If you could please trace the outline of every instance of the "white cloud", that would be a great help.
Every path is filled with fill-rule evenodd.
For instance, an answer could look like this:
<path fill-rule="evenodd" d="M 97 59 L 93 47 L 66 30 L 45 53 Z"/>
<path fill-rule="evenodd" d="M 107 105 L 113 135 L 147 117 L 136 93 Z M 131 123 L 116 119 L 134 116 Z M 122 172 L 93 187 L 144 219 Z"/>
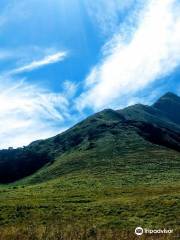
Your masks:
<path fill-rule="evenodd" d="M 100 29 L 103 34 L 109 35 L 113 33 L 115 31 L 119 24 L 119 14 L 122 14 L 123 11 L 123 18 L 125 17 L 128 9 L 131 8 L 135 1 L 136 0 L 125 0 L 127 1 L 120 0 L 113 0 L 109 1 L 103 0 L 94 1 L 90 0 L 86 0 L 84 4 L 85 4 L 89 15 L 96 26 Z"/>
<path fill-rule="evenodd" d="M 74 82 L 67 80 L 65 80 L 63 84 L 63 90 L 64 94 L 70 98 L 73 98 L 76 93 L 78 86 L 79 85 L 74 83 Z"/>
<path fill-rule="evenodd" d="M 54 135 L 62 131 L 66 128 L 66 121 L 70 118 L 69 111 L 69 103 L 67 98 L 63 95 L 50 92 L 37 86 L 31 85 L 26 83 L 22 80 L 17 83 L 13 83 L 12 79 L 8 80 L 0 79 L 0 144 L 0 148 L 6 148 L 10 146 L 17 147 L 28 144 L 33 141 L 39 139 L 46 138 Z"/>
<path fill-rule="evenodd" d="M 172 0 L 162 0 L 164 1 L 149 0 L 141 11 L 135 13 L 135 18 L 137 18 L 137 22 L 132 24 L 134 27 L 125 24 L 123 29 L 120 30 L 106 46 L 103 50 L 104 53 L 102 61 L 96 66 L 92 70 L 86 80 L 84 93 L 78 98 L 77 103 L 78 108 L 82 109 L 86 107 L 92 107 L 96 110 L 105 107 L 118 105 L 123 95 L 129 95 L 130 96 L 137 91 L 142 89 L 154 81 L 172 72 L 177 67 L 180 65 L 180 14 L 179 16 L 180 5 L 178 1 Z M 135 19 L 133 15 L 131 19 Z"/>
<path fill-rule="evenodd" d="M 47 65 L 56 63 L 62 61 L 67 56 L 67 52 L 56 52 L 56 53 L 46 56 L 42 59 L 38 60 L 35 60 L 30 63 L 27 64 L 21 67 L 15 69 L 9 72 L 10 75 L 15 74 L 23 73 L 24 72 L 28 72 L 42 67 Z"/>
<path fill-rule="evenodd" d="M 2 74 L 1 72 L 0 81 L 0 148 L 6 148 L 10 146 L 17 147 L 29 144 L 31 142 L 38 139 L 47 138 L 56 134 L 64 130 L 68 126 L 67 122 L 71 120 L 69 105 L 69 100 L 71 96 L 76 89 L 70 81 L 65 81 L 64 91 L 57 93 L 51 92 L 51 91 L 37 85 L 33 85 L 24 79 L 17 79 L 14 75 L 21 73 L 32 71 L 41 67 L 61 61 L 67 56 L 67 52 L 63 52 L 51 47 L 43 49 L 37 46 L 31 46 L 24 48 L 11 50 L 11 49 L 0 50 L 0 60 L 12 60 L 13 65 L 19 65 L 23 67 L 16 67 L 12 70 L 7 69 Z M 24 64 L 29 61 L 31 63 Z M 33 60 L 34 58 L 40 60 Z"/>

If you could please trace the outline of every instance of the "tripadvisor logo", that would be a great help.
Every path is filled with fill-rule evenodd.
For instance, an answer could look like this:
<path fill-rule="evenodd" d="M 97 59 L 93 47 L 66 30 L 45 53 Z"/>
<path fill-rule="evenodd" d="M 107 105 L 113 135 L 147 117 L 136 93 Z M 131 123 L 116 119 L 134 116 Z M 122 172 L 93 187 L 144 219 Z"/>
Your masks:
<path fill-rule="evenodd" d="M 173 233 L 173 229 L 168 229 L 170 230 L 164 229 L 150 229 L 144 228 L 144 229 L 141 227 L 137 227 L 135 230 L 135 234 L 139 236 L 143 234 L 143 233 L 146 234 L 169 234 Z"/>
<path fill-rule="evenodd" d="M 135 230 L 135 234 L 140 236 L 141 235 L 143 234 L 143 228 L 141 227 L 137 227 Z"/>

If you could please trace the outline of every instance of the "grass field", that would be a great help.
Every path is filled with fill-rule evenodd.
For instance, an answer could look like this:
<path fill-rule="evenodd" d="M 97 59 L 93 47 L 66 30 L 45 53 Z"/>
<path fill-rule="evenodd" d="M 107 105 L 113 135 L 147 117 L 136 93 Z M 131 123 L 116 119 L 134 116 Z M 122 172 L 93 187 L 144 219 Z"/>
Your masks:
<path fill-rule="evenodd" d="M 71 157 L 71 161 L 72 172 L 68 173 L 51 180 L 42 181 L 42 178 L 51 176 L 57 168 L 53 165 L 41 170 L 34 176 L 26 179 L 15 184 L 6 185 L 0 187 L 0 221 L 1 225 L 0 234 L 0 239 L 85 239 L 136 239 L 134 229 L 138 226 L 153 229 L 165 228 L 174 230 L 174 234 L 154 235 L 154 237 L 147 235 L 140 239 L 175 239 L 179 232 L 180 200 L 180 187 L 179 174 L 177 166 L 180 158 L 180 154 L 176 152 L 153 147 L 148 153 L 151 158 L 151 162 L 147 160 L 142 154 L 136 155 L 136 164 L 135 161 L 135 156 L 129 154 L 128 158 L 120 157 L 114 158 L 113 161 L 105 161 L 107 166 L 101 168 L 98 164 L 89 170 L 85 169 L 74 170 L 76 163 L 71 154 L 62 157 L 65 159 Z M 80 154 L 78 159 L 88 159 Z M 123 161 L 128 161 L 128 166 Z M 61 163 L 65 165 L 66 160 Z M 167 161 L 171 161 L 170 166 Z"/>

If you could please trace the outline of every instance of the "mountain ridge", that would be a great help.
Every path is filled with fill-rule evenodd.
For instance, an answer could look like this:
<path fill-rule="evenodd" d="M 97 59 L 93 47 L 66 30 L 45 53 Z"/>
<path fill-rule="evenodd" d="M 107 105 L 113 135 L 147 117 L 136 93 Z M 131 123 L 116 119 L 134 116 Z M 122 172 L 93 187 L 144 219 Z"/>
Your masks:
<path fill-rule="evenodd" d="M 175 107 L 180 109 L 180 98 L 173 94 L 167 93 L 160 98 L 156 103 L 150 106 L 139 104 L 134 105 L 121 110 L 106 109 L 93 115 L 82 121 L 66 131 L 51 138 L 44 140 L 39 140 L 32 143 L 26 147 L 17 149 L 1 150 L 0 153 L 0 183 L 10 183 L 24 178 L 34 174 L 38 171 L 44 171 L 48 173 L 49 169 L 60 174 L 64 172 L 72 171 L 72 164 L 73 154 L 78 155 L 80 159 L 83 154 L 88 158 L 92 159 L 93 153 L 98 160 L 97 152 L 104 152 L 104 147 L 103 142 L 107 142 L 108 153 L 110 157 L 113 152 L 113 144 L 116 145 L 118 154 L 127 154 L 132 152 L 136 152 L 134 140 L 137 141 L 138 148 L 145 147 L 158 146 L 171 149 L 176 151 L 180 151 L 180 134 L 179 115 L 172 115 L 171 111 L 172 110 L 164 106 L 175 102 Z M 93 164 L 83 159 L 80 163 L 77 159 L 77 163 L 73 167 L 73 171 L 86 169 L 89 164 L 89 169 L 93 168 Z M 101 161 L 95 161 L 96 165 L 103 167 Z M 64 162 L 61 156 L 65 156 L 69 160 Z M 128 138 L 132 135 L 132 139 Z"/>

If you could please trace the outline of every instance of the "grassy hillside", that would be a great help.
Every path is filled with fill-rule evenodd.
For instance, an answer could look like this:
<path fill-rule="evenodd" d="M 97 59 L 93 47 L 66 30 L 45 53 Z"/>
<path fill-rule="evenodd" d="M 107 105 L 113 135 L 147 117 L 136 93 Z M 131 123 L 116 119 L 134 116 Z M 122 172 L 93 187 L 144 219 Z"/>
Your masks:
<path fill-rule="evenodd" d="M 153 228 L 173 228 L 175 232 L 172 237 L 177 236 L 180 229 L 178 224 L 180 213 L 180 193 L 179 168 L 180 153 L 162 148 L 150 146 L 128 155 L 113 157 L 113 161 L 106 154 L 108 150 L 103 152 L 104 156 L 97 165 L 90 168 L 76 169 L 77 161 L 86 161 L 90 152 L 85 155 L 81 154 L 73 155 L 71 152 L 62 159 L 57 159 L 57 168 L 50 167 L 39 172 L 35 176 L 13 185 L 6 186 L 2 186 L 0 192 L 0 218 L 2 239 L 6 239 L 6 236 L 10 234 L 12 240 L 14 235 L 20 235 L 24 240 L 23 233 L 31 239 L 30 235 L 37 236 L 38 233 L 47 235 L 52 234 L 54 237 L 57 233 L 65 236 L 61 239 L 97 239 L 97 234 L 101 235 L 101 239 L 134 239 L 134 228 L 138 226 Z M 62 172 L 59 163 L 63 160 L 62 167 L 67 167 L 68 160 L 71 160 L 71 171 Z M 79 234 L 82 238 L 76 238 L 75 234 Z M 33 184 L 34 181 L 42 183 Z M 142 155 L 146 150 L 146 156 Z M 48 181 L 43 181 L 48 179 L 53 178 Z M 169 236 L 168 239 L 174 239 Z M 49 237 L 49 239 L 58 239 Z M 113 234 L 117 234 L 116 238 Z M 119 237 L 123 234 L 123 238 Z M 75 236 L 71 238 L 68 236 Z"/>
<path fill-rule="evenodd" d="M 27 149 L 34 152 L 47 153 L 49 160 L 33 174 L 13 183 L 0 186 L 0 239 L 34 239 L 72 240 L 81 239 L 115 240 L 144 239 L 180 239 L 180 221 L 180 151 L 179 126 L 153 107 L 150 112 L 138 111 L 136 115 L 136 105 L 127 117 L 129 109 L 125 110 L 126 114 L 121 111 L 105 110 L 92 116 L 65 132 L 52 138 L 30 144 Z M 152 235 L 145 234 L 139 238 L 135 237 L 134 230 L 137 226 L 159 229 L 174 229 L 174 234 Z M 151 122 L 149 118 L 146 114 L 151 114 Z"/>

